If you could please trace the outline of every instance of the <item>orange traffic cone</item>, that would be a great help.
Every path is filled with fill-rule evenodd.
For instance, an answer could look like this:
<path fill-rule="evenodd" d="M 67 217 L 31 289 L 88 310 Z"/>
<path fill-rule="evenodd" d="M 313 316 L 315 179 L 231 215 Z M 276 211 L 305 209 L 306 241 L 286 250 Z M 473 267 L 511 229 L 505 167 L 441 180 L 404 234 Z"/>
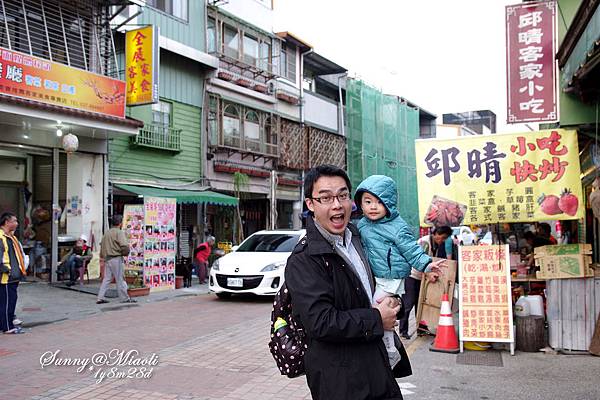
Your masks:
<path fill-rule="evenodd" d="M 450 305 L 447 292 L 442 295 L 442 301 L 439 322 L 436 336 L 434 342 L 430 348 L 430 351 L 450 353 L 459 353 L 459 346 L 458 341 L 454 327 Z"/>

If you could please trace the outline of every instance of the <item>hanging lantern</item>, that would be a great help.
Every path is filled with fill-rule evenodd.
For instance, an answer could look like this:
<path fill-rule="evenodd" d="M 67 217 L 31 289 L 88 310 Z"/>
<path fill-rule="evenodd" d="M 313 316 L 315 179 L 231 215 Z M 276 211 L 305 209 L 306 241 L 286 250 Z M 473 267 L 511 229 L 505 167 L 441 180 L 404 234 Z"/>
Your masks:
<path fill-rule="evenodd" d="M 62 144 L 63 148 L 67 154 L 71 154 L 77 151 L 79 145 L 79 141 L 76 135 L 70 133 L 62 137 Z"/>

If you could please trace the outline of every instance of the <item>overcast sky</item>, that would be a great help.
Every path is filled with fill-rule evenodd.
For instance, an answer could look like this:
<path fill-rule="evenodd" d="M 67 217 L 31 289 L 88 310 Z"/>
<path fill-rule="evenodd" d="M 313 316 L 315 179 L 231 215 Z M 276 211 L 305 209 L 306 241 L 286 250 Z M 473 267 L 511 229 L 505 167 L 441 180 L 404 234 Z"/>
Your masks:
<path fill-rule="evenodd" d="M 316 52 L 349 69 L 350 76 L 359 77 L 387 93 L 405 97 L 427 110 L 438 115 L 438 124 L 442 123 L 442 113 L 489 109 L 497 115 L 498 132 L 517 132 L 529 130 L 522 125 L 506 125 L 505 6 L 520 3 L 516 0 L 427 0 L 423 1 L 393 0 L 275 0 L 275 31 L 288 30 L 313 46 Z"/>

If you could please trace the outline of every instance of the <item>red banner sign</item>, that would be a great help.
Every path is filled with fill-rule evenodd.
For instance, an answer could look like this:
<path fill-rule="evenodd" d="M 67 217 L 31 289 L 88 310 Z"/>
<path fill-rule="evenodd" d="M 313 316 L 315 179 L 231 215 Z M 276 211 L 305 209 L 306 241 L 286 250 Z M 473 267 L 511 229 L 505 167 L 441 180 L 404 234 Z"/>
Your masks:
<path fill-rule="evenodd" d="M 507 123 L 515 123 L 554 121 L 558 119 L 557 111 L 555 67 L 556 3 L 552 0 L 532 3 L 523 3 L 506 7 L 507 92 Z"/>
<path fill-rule="evenodd" d="M 108 77 L 58 63 L 27 55 L 6 49 L 0 47 L 0 93 L 16 97 L 37 101 L 43 103 L 72 108 L 121 118 L 125 118 L 125 82 Z"/>

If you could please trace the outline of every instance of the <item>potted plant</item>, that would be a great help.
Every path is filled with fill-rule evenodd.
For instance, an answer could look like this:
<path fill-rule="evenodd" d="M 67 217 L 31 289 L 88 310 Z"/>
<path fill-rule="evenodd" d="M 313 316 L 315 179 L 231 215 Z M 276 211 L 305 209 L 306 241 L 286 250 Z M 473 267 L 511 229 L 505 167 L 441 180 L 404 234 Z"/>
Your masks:
<path fill-rule="evenodd" d="M 129 285 L 134 283 L 138 275 L 138 271 L 130 269 L 125 269 L 124 274 L 126 283 Z"/>
<path fill-rule="evenodd" d="M 217 75 L 218 77 L 218 78 L 229 81 L 233 80 L 234 77 L 233 74 L 227 71 L 219 71 Z"/>
<path fill-rule="evenodd" d="M 259 83 L 256 83 L 254 86 L 254 90 L 262 93 L 266 93 L 268 89 L 267 86 Z"/>
<path fill-rule="evenodd" d="M 127 290 L 129 297 L 135 297 L 148 295 L 150 291 L 150 288 L 145 286 L 143 282 L 143 277 L 141 273 L 138 273 L 135 277 L 134 282 L 128 285 L 128 290 Z"/>
<path fill-rule="evenodd" d="M 241 77 L 236 80 L 236 84 L 247 88 L 251 86 L 252 84 L 252 82 L 245 78 Z"/>

